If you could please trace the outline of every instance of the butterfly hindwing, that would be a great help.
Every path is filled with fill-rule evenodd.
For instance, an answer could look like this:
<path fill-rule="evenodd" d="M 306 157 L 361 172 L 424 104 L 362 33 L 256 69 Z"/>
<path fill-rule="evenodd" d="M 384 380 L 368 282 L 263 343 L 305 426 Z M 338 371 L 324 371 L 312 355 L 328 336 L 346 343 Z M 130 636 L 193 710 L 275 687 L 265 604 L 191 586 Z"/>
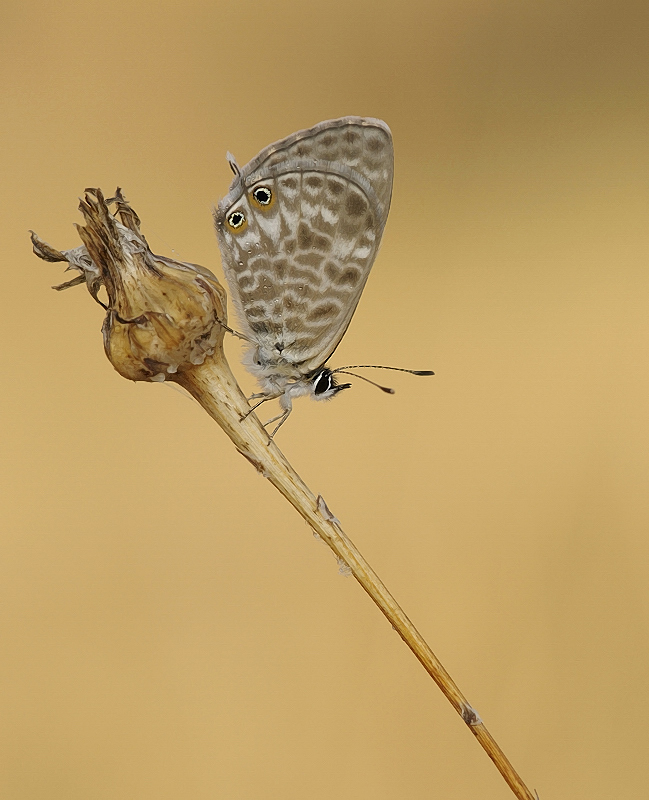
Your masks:
<path fill-rule="evenodd" d="M 323 123 L 310 130 L 300 132 L 266 148 L 241 171 L 216 213 L 216 224 L 226 275 L 245 331 L 258 346 L 263 364 L 281 364 L 287 377 L 301 377 L 322 366 L 338 344 L 351 320 L 376 255 L 389 209 L 393 164 L 390 130 L 380 121 L 358 118 L 347 118 Z"/>

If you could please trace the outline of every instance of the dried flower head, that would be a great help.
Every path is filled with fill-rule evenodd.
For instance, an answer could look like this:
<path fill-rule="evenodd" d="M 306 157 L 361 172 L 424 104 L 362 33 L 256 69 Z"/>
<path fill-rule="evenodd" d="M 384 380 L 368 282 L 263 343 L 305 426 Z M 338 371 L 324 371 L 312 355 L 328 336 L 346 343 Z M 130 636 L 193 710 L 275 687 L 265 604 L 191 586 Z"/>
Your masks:
<path fill-rule="evenodd" d="M 117 371 L 124 377 L 134 380 L 155 381 L 174 380 L 179 372 L 202 363 L 221 349 L 227 316 L 225 291 L 213 274 L 203 267 L 153 254 L 139 228 L 140 220 L 118 189 L 114 198 L 105 200 L 100 189 L 87 189 L 79 205 L 86 225 L 77 227 L 83 245 L 69 251 L 57 251 L 31 232 L 34 253 L 46 261 L 66 261 L 69 269 L 77 270 L 80 274 L 66 283 L 53 287 L 58 290 L 85 283 L 90 293 L 108 311 L 102 329 L 106 354 Z M 103 286 L 108 302 L 103 303 L 98 294 Z M 115 204 L 117 219 L 109 211 L 108 204 Z"/>

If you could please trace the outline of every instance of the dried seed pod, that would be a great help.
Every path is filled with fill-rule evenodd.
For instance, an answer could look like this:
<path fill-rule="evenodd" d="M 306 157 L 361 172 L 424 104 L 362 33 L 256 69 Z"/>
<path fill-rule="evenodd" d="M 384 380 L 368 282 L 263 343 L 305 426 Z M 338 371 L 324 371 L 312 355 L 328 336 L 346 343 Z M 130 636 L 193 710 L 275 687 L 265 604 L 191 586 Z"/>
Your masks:
<path fill-rule="evenodd" d="M 227 316 L 225 291 L 213 274 L 203 267 L 153 254 L 139 228 L 139 219 L 118 188 L 115 198 L 106 201 L 100 189 L 87 189 L 79 207 L 85 219 L 85 226 L 77 226 L 83 245 L 72 250 L 58 251 L 32 233 L 34 252 L 45 261 L 66 261 L 69 269 L 78 270 L 81 274 L 72 280 L 53 288 L 62 289 L 85 282 L 90 293 L 108 311 L 102 329 L 106 354 L 115 368 L 122 376 L 134 380 L 159 381 L 174 379 L 177 373 L 204 362 L 205 358 L 221 350 Z M 116 203 L 119 220 L 110 213 L 108 203 Z M 98 296 L 103 286 L 109 302 L 103 303 Z"/>

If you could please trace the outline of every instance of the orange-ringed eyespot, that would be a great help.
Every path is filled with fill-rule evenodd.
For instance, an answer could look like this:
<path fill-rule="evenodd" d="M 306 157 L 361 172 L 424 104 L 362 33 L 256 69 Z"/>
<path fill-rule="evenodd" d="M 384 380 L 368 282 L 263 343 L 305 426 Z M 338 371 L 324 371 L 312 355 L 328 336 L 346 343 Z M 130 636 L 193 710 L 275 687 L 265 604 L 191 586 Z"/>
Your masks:
<path fill-rule="evenodd" d="M 255 188 L 252 193 L 255 200 L 260 206 L 265 207 L 270 205 L 272 200 L 272 192 L 268 187 L 260 186 Z"/>
<path fill-rule="evenodd" d="M 245 220 L 245 214 L 241 211 L 238 210 L 233 212 L 228 216 L 227 221 L 230 227 L 235 230 L 240 228 L 244 224 Z"/>

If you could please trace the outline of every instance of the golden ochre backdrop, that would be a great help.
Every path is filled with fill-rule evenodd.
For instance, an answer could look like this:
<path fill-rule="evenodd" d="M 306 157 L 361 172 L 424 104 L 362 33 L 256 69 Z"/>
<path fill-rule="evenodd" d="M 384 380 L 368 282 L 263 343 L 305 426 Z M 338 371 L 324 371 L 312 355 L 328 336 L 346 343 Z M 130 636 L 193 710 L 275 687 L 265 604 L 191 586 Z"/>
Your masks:
<path fill-rule="evenodd" d="M 322 120 L 348 114 L 382 117 L 392 128 L 397 156 L 393 203 L 383 246 L 336 363 L 375 363 L 436 370 L 436 377 L 380 376 L 398 390 L 392 398 L 361 382 L 327 405 L 300 400 L 277 442 L 313 490 L 321 494 L 460 685 L 523 777 L 542 799 L 644 797 L 649 781 L 645 720 L 649 703 L 649 374 L 648 7 L 645 2 L 361 1 L 296 2 L 38 2 L 3 4 L 1 61 L 3 465 L 0 576 L 0 795 L 8 800 L 213 800 L 508 798 L 509 790 L 456 714 L 354 580 L 338 574 L 336 562 L 289 506 L 241 457 L 199 406 L 166 386 L 129 383 L 118 376 L 102 354 L 101 311 L 82 286 L 57 295 L 48 287 L 65 279 L 59 265 L 40 262 L 30 253 L 29 228 L 60 249 L 76 246 L 77 199 L 86 186 L 121 187 L 140 215 L 152 250 L 221 271 L 209 208 L 230 186 L 226 149 L 244 163 L 270 142 Z M 246 389 L 237 342 L 228 351 Z"/>

